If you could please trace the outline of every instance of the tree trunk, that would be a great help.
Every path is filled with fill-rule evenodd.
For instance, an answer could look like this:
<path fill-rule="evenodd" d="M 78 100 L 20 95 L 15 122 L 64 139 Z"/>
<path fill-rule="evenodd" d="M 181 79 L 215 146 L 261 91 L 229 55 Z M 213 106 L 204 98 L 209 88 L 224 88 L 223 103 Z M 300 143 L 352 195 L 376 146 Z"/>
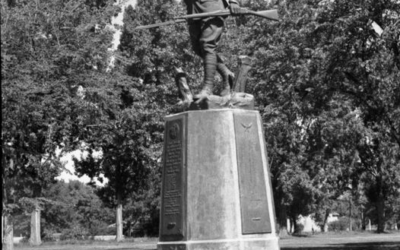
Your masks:
<path fill-rule="evenodd" d="M 118 204 L 116 210 L 116 241 L 119 242 L 123 240 L 123 228 L 122 211 L 122 206 L 121 201 L 118 197 Z"/>
<path fill-rule="evenodd" d="M 286 207 L 285 206 L 281 206 L 279 210 L 277 211 L 278 213 L 278 218 L 279 232 L 279 236 L 282 237 L 288 236 L 287 219 Z"/>
<path fill-rule="evenodd" d="M 291 220 L 292 233 L 296 234 L 297 232 L 298 234 L 298 229 L 297 218 L 293 216 L 292 215 Z"/>
<path fill-rule="evenodd" d="M 378 233 L 383 233 L 384 231 L 385 220 L 384 219 L 384 201 L 383 197 L 379 194 L 377 203 L 376 204 L 378 216 L 377 217 L 378 220 L 377 221 L 378 225 L 377 230 Z"/>
<path fill-rule="evenodd" d="M 366 230 L 366 221 L 364 208 L 361 213 L 361 223 L 362 221 L 361 225 L 361 229 L 364 231 Z"/>
<path fill-rule="evenodd" d="M 383 233 L 385 229 L 384 227 L 385 225 L 384 206 L 385 208 L 384 201 L 383 186 L 383 175 L 382 166 L 384 163 L 384 158 L 383 160 L 381 156 L 377 165 L 377 170 L 378 174 L 376 179 L 377 189 L 377 200 L 376 204 L 377 214 L 377 232 L 379 233 Z"/>
<path fill-rule="evenodd" d="M 2 249 L 7 250 L 14 250 L 13 239 L 13 224 L 11 220 L 9 220 L 9 216 L 2 216 Z"/>
<path fill-rule="evenodd" d="M 40 222 L 40 208 L 37 200 L 35 203 L 35 208 L 31 213 L 31 232 L 30 239 L 29 241 L 31 245 L 37 246 L 41 244 Z"/>
<path fill-rule="evenodd" d="M 349 231 L 353 231 L 352 228 L 352 206 L 351 197 L 350 195 L 349 202 Z"/>
<path fill-rule="evenodd" d="M 130 238 L 132 237 L 132 231 L 131 233 L 132 228 L 132 224 L 130 220 L 128 223 L 127 230 L 129 239 Z"/>
<path fill-rule="evenodd" d="M 326 211 L 322 227 L 321 228 L 322 232 L 327 232 L 329 231 L 328 226 L 328 221 L 329 215 L 331 211 L 329 208 L 327 209 L 326 210 Z"/>
<path fill-rule="evenodd" d="M 6 188 L 6 177 L 5 172 L 6 160 L 4 152 L 4 150 L 2 150 L 2 165 L 3 163 L 2 172 L 2 193 L 3 191 L 2 200 L 2 222 L 1 226 L 2 236 L 2 249 L 7 250 L 12 250 L 14 249 L 13 240 L 13 224 L 11 219 L 10 221 L 10 216 L 8 216 L 4 213 L 6 210 L 6 206 L 5 206 L 8 202 Z M 14 168 L 13 167 L 13 161 L 14 160 L 10 159 L 10 169 Z"/>

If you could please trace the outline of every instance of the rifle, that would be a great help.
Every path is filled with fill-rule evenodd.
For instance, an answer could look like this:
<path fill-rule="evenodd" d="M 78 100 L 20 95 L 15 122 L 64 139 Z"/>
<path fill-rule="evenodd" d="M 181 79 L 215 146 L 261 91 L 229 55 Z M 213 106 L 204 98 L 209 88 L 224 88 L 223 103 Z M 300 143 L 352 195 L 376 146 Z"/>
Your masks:
<path fill-rule="evenodd" d="M 222 16 L 223 17 L 232 15 L 230 11 L 231 10 L 219 10 L 219 11 L 203 13 L 185 15 L 180 17 L 177 17 L 170 21 L 159 23 L 149 25 L 139 26 L 134 29 L 135 30 L 148 29 L 157 27 L 170 25 L 187 21 L 189 19 L 201 18 L 212 17 Z M 260 17 L 271 20 L 278 21 L 278 13 L 276 9 L 260 11 L 254 11 L 243 8 L 240 8 L 240 9 L 239 13 L 234 15 L 252 15 Z"/>

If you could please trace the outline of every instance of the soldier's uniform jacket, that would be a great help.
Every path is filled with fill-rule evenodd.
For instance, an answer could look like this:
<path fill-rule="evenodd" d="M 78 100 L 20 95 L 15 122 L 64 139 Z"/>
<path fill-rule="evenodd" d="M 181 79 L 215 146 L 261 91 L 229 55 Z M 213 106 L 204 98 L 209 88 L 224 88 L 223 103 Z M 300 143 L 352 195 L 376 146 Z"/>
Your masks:
<path fill-rule="evenodd" d="M 238 3 L 238 1 L 236 0 L 185 0 L 185 3 L 187 7 L 187 13 L 190 14 L 203 13 L 217 11 L 226 9 L 229 5 L 231 3 Z"/>
<path fill-rule="evenodd" d="M 215 50 L 223 32 L 224 28 L 224 17 L 212 17 L 208 18 L 202 18 L 198 19 L 196 18 L 188 20 L 189 30 L 192 46 L 196 54 L 202 57 L 207 53 L 211 54 L 215 54 Z M 187 14 L 193 14 L 211 12 L 221 10 L 225 10 L 229 5 L 234 3 L 238 4 L 238 0 L 184 0 L 187 7 Z"/>

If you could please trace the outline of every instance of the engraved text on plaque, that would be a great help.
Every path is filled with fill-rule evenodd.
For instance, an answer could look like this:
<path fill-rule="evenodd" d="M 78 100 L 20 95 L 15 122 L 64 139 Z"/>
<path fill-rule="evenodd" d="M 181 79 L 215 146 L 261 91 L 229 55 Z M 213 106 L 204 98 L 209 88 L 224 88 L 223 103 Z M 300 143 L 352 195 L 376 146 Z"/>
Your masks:
<path fill-rule="evenodd" d="M 164 149 L 163 174 L 162 208 L 162 214 L 161 239 L 167 241 L 183 240 L 183 192 L 183 183 L 184 149 L 184 138 L 183 119 L 177 119 L 175 120 L 167 121 L 166 126 Z"/>

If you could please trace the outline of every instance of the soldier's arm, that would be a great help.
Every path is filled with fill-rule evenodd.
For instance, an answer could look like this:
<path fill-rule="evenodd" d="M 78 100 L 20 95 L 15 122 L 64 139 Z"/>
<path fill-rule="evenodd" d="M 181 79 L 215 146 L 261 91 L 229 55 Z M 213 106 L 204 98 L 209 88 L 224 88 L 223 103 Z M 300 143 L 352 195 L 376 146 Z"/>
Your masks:
<path fill-rule="evenodd" d="M 232 14 L 240 14 L 240 10 L 239 1 L 237 0 L 229 0 L 229 7 Z"/>

